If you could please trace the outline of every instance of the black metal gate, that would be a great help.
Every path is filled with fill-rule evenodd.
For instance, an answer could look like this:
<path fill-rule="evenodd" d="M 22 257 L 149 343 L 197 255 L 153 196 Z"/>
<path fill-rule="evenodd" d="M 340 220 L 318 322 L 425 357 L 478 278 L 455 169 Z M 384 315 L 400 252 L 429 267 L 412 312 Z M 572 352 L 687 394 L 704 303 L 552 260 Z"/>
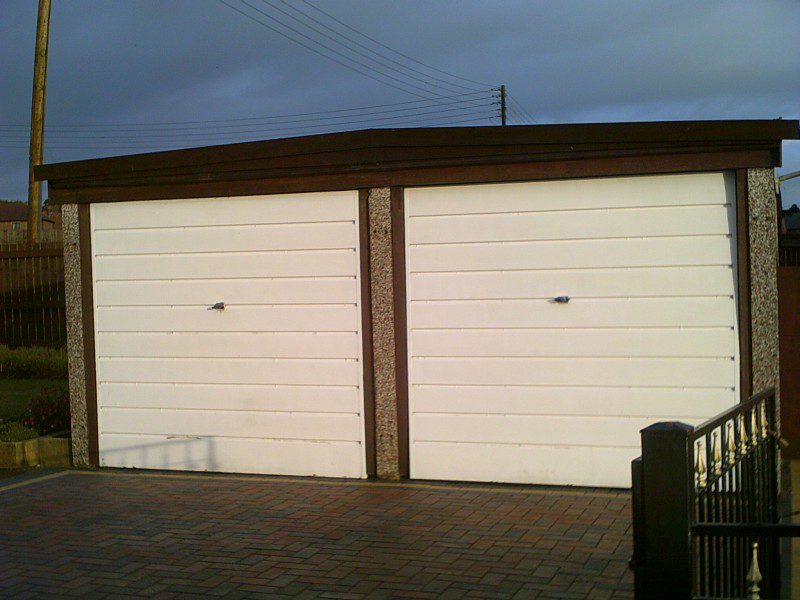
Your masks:
<path fill-rule="evenodd" d="M 757 587 L 764 598 L 779 598 L 781 589 L 779 536 L 797 536 L 799 526 L 781 525 L 778 509 L 778 440 L 775 392 L 768 389 L 695 428 L 678 422 L 658 423 L 642 430 L 642 456 L 632 462 L 633 496 L 634 554 L 630 564 L 635 573 L 636 598 L 734 598 L 759 597 Z"/>

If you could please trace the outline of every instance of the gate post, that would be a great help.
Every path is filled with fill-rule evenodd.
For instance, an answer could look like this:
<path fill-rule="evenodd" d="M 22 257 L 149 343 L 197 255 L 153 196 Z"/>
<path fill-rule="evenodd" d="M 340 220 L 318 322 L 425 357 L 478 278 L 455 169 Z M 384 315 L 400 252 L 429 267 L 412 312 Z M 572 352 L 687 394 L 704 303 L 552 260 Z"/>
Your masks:
<path fill-rule="evenodd" d="M 642 450 L 642 495 L 644 532 L 642 536 L 644 563 L 641 567 L 642 583 L 637 586 L 645 598 L 691 598 L 693 586 L 691 549 L 692 498 L 694 482 L 690 435 L 693 427 L 679 422 L 660 422 L 641 430 Z"/>
<path fill-rule="evenodd" d="M 642 460 L 641 456 L 633 460 L 631 464 L 632 485 L 631 490 L 632 499 L 633 553 L 628 567 L 633 571 L 634 581 L 634 599 L 639 600 L 645 600 L 644 586 L 645 578 L 642 568 L 646 561 L 644 538 L 645 534 L 644 525 L 644 504 L 643 493 L 644 483 L 642 473 Z"/>

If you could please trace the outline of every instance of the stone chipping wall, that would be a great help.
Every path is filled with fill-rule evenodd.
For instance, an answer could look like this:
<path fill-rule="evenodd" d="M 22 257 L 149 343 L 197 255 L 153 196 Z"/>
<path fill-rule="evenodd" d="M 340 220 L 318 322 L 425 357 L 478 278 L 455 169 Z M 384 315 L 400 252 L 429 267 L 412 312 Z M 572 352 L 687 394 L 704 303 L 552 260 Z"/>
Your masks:
<path fill-rule="evenodd" d="M 399 480 L 398 421 L 396 398 L 397 388 L 395 364 L 394 299 L 391 218 L 391 196 L 389 188 L 374 188 L 369 191 L 368 201 L 369 219 L 371 299 L 372 311 L 374 388 L 375 400 L 376 452 L 377 474 L 380 479 Z"/>
<path fill-rule="evenodd" d="M 69 204 L 62 207 L 64 250 L 66 320 L 67 332 L 68 374 L 70 401 L 72 453 L 73 465 L 77 467 L 89 467 L 87 407 L 86 409 L 85 369 L 82 311 L 82 297 L 78 205 Z"/>
<path fill-rule="evenodd" d="M 752 352 L 752 380 L 755 393 L 771 387 L 779 388 L 779 328 L 777 274 L 778 247 L 777 206 L 774 171 L 770 168 L 748 169 L 747 176 L 749 221 Z"/>

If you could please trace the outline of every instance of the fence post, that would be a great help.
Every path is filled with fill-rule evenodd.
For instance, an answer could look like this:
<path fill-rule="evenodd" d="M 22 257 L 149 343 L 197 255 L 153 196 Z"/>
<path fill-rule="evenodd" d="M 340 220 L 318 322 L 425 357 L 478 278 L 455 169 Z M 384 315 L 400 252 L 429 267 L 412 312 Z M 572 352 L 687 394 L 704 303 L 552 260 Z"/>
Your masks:
<path fill-rule="evenodd" d="M 642 495 L 644 532 L 641 538 L 644 546 L 641 591 L 644 598 L 691 598 L 693 587 L 691 551 L 692 547 L 690 526 L 692 521 L 691 502 L 694 482 L 690 434 L 693 427 L 679 422 L 660 422 L 641 430 L 642 450 L 642 460 L 641 471 L 643 484 Z"/>
<path fill-rule="evenodd" d="M 644 574 L 641 567 L 646 563 L 644 537 L 644 508 L 643 491 L 644 485 L 642 473 L 642 461 L 641 456 L 633 460 L 631 464 L 632 485 L 631 489 L 632 501 L 633 551 L 629 566 L 634 576 L 634 597 L 638 600 L 646 598 L 644 591 Z"/>

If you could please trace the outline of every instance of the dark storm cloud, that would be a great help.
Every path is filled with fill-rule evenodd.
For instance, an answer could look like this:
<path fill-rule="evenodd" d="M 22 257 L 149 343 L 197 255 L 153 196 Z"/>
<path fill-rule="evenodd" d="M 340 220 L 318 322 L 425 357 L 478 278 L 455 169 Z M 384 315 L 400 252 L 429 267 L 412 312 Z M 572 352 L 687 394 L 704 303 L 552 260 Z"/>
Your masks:
<path fill-rule="evenodd" d="M 343 21 L 397 49 L 437 67 L 493 86 L 506 82 L 513 96 L 540 122 L 797 117 L 800 94 L 800 2 L 590 1 L 537 2 L 340 0 L 317 4 Z M 177 121 L 305 112 L 396 102 L 415 98 L 326 60 L 243 17 L 216 0 L 53 0 L 47 108 L 47 125 Z M 36 4 L 33 0 L 0 0 L 0 78 L 2 93 L 0 124 L 25 124 L 29 116 Z M 0 197 L 25 197 L 26 148 L 0 148 Z M 136 151 L 57 149 L 51 145 L 44 154 L 48 162 Z M 800 143 L 786 143 L 784 158 L 786 170 L 800 169 Z M 270 14 L 279 14 L 260 0 L 248 0 Z"/>

